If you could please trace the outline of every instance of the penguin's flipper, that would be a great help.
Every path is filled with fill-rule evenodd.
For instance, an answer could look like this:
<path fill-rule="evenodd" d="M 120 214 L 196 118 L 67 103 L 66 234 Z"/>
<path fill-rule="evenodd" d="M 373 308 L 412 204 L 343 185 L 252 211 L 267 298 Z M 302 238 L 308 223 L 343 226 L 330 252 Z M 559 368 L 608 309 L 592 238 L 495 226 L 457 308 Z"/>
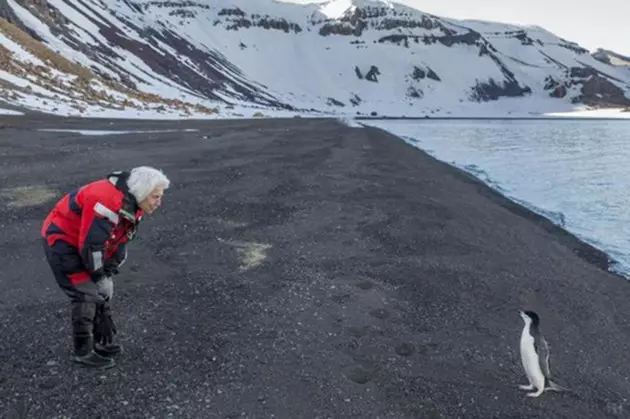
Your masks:
<path fill-rule="evenodd" d="M 541 335 L 535 339 L 535 346 L 538 357 L 540 367 L 545 377 L 549 378 L 551 377 L 550 366 L 550 352 L 548 343 L 544 337 Z"/>

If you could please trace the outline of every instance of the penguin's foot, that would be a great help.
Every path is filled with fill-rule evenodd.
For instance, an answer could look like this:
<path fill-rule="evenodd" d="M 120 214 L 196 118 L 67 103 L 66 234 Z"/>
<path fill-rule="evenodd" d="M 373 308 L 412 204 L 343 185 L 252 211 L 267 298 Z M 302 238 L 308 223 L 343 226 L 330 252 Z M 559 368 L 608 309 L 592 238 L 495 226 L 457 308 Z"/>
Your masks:
<path fill-rule="evenodd" d="M 542 394 L 543 390 L 538 390 L 538 391 L 530 393 L 527 393 L 527 396 L 530 397 L 538 397 Z"/>
<path fill-rule="evenodd" d="M 519 385 L 519 387 L 520 389 L 530 391 L 535 389 L 535 386 L 533 384 L 530 384 L 526 385 Z"/>

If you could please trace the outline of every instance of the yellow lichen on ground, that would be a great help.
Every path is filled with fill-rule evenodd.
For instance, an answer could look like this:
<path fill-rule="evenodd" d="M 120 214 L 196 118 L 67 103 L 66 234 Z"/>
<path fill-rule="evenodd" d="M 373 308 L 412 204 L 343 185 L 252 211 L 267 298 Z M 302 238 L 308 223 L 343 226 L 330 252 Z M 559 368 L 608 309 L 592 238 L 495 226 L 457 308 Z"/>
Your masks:
<path fill-rule="evenodd" d="M 59 197 L 59 193 L 56 190 L 41 186 L 23 186 L 21 187 L 10 188 L 0 190 L 0 196 L 8 207 L 19 208 L 39 206 Z"/>

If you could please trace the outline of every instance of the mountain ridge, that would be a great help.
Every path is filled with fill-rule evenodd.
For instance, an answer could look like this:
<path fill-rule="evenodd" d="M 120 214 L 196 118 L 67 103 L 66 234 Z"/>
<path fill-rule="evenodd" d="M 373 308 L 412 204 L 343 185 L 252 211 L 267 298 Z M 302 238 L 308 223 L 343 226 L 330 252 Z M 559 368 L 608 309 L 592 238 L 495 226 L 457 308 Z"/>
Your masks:
<path fill-rule="evenodd" d="M 598 48 L 592 54 L 593 57 L 604 63 L 609 64 L 614 66 L 618 66 L 625 67 L 630 69 L 630 56 L 623 55 L 611 50 L 602 48 Z"/>
<path fill-rule="evenodd" d="M 322 4 L 301 5 L 272 1 L 217 1 L 211 6 L 197 1 L 121 0 L 110 4 L 97 0 L 0 0 L 0 99 L 14 105 L 66 114 L 103 114 L 104 110 L 121 111 L 130 108 L 164 114 L 174 111 L 181 116 L 235 114 L 278 109 L 288 112 L 340 113 L 358 115 L 404 115 L 417 116 L 487 108 L 498 113 L 563 111 L 579 106 L 624 108 L 630 106 L 630 73 L 592 56 L 587 49 L 558 37 L 543 28 L 443 18 L 385 0 L 336 0 Z"/>

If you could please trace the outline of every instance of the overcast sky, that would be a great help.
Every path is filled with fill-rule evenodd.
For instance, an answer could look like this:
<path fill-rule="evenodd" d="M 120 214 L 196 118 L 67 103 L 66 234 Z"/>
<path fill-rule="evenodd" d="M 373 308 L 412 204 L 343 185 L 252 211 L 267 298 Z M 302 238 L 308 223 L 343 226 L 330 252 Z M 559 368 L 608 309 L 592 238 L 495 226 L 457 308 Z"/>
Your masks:
<path fill-rule="evenodd" d="M 477 19 L 519 24 L 528 24 L 539 25 L 561 37 L 578 43 L 589 50 L 594 50 L 599 47 L 612 50 L 619 53 L 630 56 L 630 0 L 601 0 L 580 2 L 573 0 L 410 0 L 397 0 L 396 2 L 407 5 L 427 13 L 459 19 Z M 319 0 L 282 0 L 299 3 L 323 2 Z"/>

